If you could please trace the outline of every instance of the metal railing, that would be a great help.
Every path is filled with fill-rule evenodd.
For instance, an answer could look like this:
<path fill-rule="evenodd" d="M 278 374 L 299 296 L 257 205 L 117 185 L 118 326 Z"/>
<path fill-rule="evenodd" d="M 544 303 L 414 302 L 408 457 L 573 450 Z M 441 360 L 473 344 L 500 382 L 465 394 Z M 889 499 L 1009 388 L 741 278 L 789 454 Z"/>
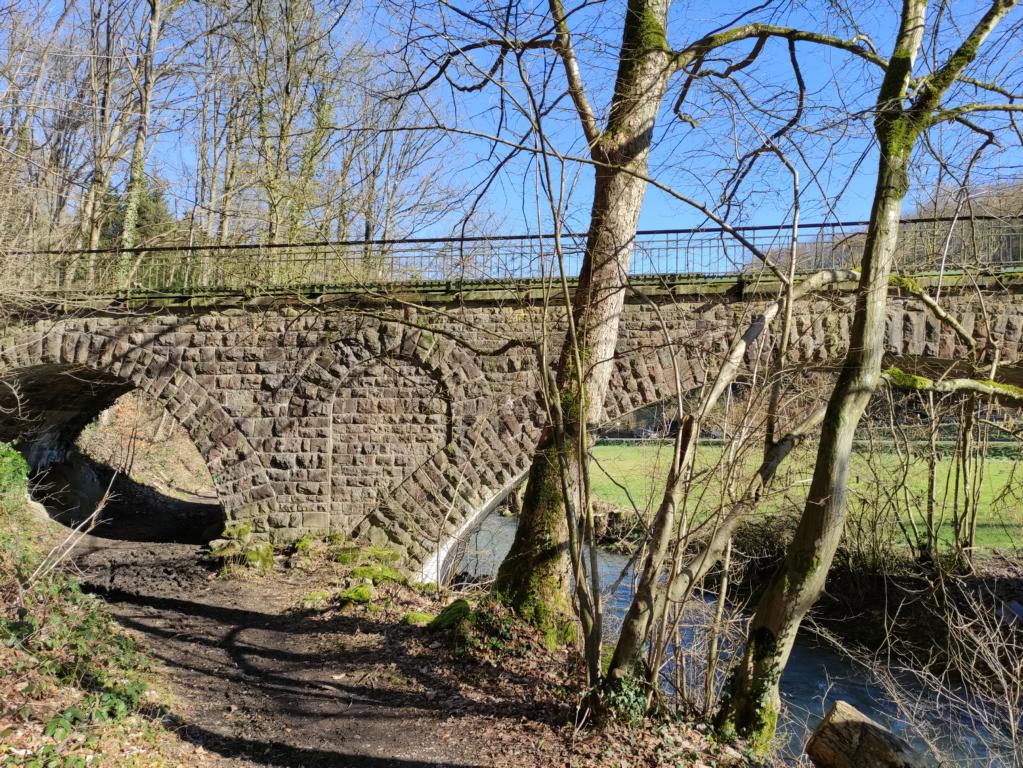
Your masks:
<path fill-rule="evenodd" d="M 509 236 L 326 242 L 291 244 L 175 247 L 163 246 L 120 251 L 112 250 L 41 251 L 0 253 L 0 291 L 89 294 L 138 293 L 194 293 L 218 291 L 270 291 L 427 282 L 457 283 L 543 279 L 558 274 L 556 241 L 553 235 Z M 791 225 L 640 231 L 635 238 L 630 274 L 717 277 L 761 272 L 766 258 L 785 272 L 794 256 L 796 272 L 804 273 L 823 268 L 855 267 L 859 263 L 865 240 L 866 222 L 801 224 L 794 234 Z M 966 219 L 914 219 L 901 222 L 897 266 L 903 272 L 1004 271 L 1023 267 L 1023 219 L 986 217 Z M 585 245 L 585 234 L 563 234 L 560 239 L 561 258 L 568 276 L 580 272 Z"/>

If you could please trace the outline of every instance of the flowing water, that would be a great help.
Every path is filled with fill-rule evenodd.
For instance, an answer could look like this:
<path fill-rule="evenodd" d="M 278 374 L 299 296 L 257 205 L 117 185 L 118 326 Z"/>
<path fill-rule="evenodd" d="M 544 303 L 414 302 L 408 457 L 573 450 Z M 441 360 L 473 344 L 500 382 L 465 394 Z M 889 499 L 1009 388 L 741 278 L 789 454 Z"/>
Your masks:
<path fill-rule="evenodd" d="M 868 716 L 892 729 L 896 733 L 906 736 L 906 724 L 898 719 L 894 706 L 884 698 L 883 692 L 863 668 L 829 648 L 801 636 L 797 641 L 781 681 L 781 692 L 786 712 L 780 725 L 784 757 L 795 758 L 799 756 L 808 737 L 833 703 L 839 700 L 846 701 Z M 481 577 L 492 576 L 512 544 L 516 526 L 516 519 L 493 513 L 484 519 L 478 531 L 470 538 L 464 555 L 457 570 Z M 627 573 L 615 591 L 605 596 L 606 624 L 613 629 L 621 619 L 631 600 L 632 581 Z M 607 588 L 614 584 L 628 564 L 628 558 L 602 550 L 600 560 L 600 582 Z M 982 744 L 961 744 L 954 750 L 962 755 L 975 753 Z M 689 641 L 683 633 L 683 642 Z"/>

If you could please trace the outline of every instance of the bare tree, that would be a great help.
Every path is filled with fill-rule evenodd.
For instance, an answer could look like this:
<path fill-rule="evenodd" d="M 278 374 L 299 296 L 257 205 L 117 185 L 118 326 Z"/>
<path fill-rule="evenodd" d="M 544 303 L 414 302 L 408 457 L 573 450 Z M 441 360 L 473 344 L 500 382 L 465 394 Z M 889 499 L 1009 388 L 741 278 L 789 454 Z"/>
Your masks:
<path fill-rule="evenodd" d="M 732 679 L 727 700 L 718 717 L 719 729 L 751 738 L 757 749 L 764 749 L 774 735 L 780 704 L 778 684 L 803 617 L 819 596 L 844 528 L 849 463 L 854 434 L 867 403 L 880 381 L 889 282 L 898 240 L 898 224 L 908 185 L 911 156 L 920 135 L 939 122 L 964 118 L 972 112 L 1016 109 L 1016 104 L 943 106 L 943 99 L 978 55 L 983 44 L 1015 5 L 1014 1 L 996 0 L 952 53 L 928 75 L 917 79 L 913 73 L 927 27 L 925 0 L 906 0 L 901 11 L 899 30 L 878 96 L 874 118 L 879 154 L 876 189 L 865 244 L 849 349 L 825 414 L 812 482 L 804 511 L 781 568 L 764 593 L 751 623 L 744 656 Z"/>

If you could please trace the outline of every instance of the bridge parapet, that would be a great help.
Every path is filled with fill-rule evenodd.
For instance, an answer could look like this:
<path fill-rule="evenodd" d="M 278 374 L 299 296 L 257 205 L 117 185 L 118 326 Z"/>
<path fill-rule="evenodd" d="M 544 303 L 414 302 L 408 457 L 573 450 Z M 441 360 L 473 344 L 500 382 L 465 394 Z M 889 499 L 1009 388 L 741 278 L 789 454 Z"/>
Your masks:
<path fill-rule="evenodd" d="M 158 246 L 125 250 L 63 250 L 8 253 L 0 257 L 0 270 L 6 291 L 48 295 L 95 295 L 109 293 L 114 286 L 123 294 L 306 291 L 355 286 L 391 286 L 410 283 L 435 282 L 458 286 L 486 281 L 505 283 L 548 279 L 554 273 L 558 249 L 568 275 L 580 272 L 586 235 L 566 234 L 557 239 L 551 234 L 446 238 L 417 238 L 356 241 L 188 246 Z M 745 276 L 749 281 L 771 273 L 765 261 L 784 273 L 794 259 L 797 273 L 854 267 L 860 261 L 867 223 L 857 221 L 784 225 L 748 226 L 639 231 L 630 267 L 632 276 L 669 275 L 695 277 Z M 1023 268 L 1023 218 L 975 217 L 969 220 L 938 218 L 905 220 L 900 226 L 898 269 L 908 272 L 1017 271 Z"/>

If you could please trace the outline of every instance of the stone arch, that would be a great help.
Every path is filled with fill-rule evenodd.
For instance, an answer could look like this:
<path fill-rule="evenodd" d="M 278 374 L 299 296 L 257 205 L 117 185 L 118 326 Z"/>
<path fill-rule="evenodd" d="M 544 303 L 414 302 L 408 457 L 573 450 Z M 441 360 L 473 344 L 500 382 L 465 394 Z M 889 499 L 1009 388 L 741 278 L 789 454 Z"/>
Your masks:
<path fill-rule="evenodd" d="M 142 334 L 128 324 L 113 332 L 88 321 L 60 321 L 19 331 L 6 338 L 0 353 L 0 379 L 9 385 L 1 395 L 8 406 L 0 416 L 0 439 L 18 439 L 35 470 L 61 458 L 86 424 L 128 390 L 138 389 L 163 406 L 189 436 L 208 467 L 220 503 L 228 520 L 248 520 L 258 534 L 267 534 L 269 516 L 277 510 L 277 499 L 257 451 L 216 399 L 180 366 L 180 361 L 153 352 L 150 348 L 158 334 Z M 13 392 L 20 391 L 22 402 L 16 403 Z"/>
<path fill-rule="evenodd" d="M 394 489 L 425 464 L 449 448 L 452 442 L 451 403 L 443 383 L 422 366 L 401 357 L 379 354 L 353 367 L 334 389 L 331 400 L 331 449 L 327 456 L 331 462 L 331 492 L 332 517 L 344 515 L 356 527 L 389 498 Z"/>
<path fill-rule="evenodd" d="M 510 377 L 503 361 L 482 359 L 445 336 L 398 323 L 360 319 L 346 327 L 333 329 L 331 340 L 310 351 L 292 381 L 286 382 L 279 406 L 288 419 L 275 446 L 277 450 L 312 450 L 302 460 L 314 469 L 298 469 L 305 482 L 304 490 L 293 485 L 289 505 L 303 510 L 303 528 L 337 531 L 375 543 L 392 545 L 404 552 L 409 566 L 419 566 L 463 526 L 467 518 L 500 497 L 528 465 L 529 451 L 539 431 L 532 408 L 532 392 L 508 384 L 505 394 L 496 396 L 491 383 Z M 327 458 L 335 394 L 369 365 L 390 361 L 420 372 L 434 382 L 447 406 L 446 436 L 433 442 L 430 450 L 416 457 L 412 469 L 374 495 L 373 503 L 362 507 L 359 520 L 344 519 L 333 496 L 338 488 L 328 486 L 331 467 Z M 299 456 L 291 456 L 282 461 L 282 473 L 295 471 Z"/>
<path fill-rule="evenodd" d="M 282 410 L 287 414 L 273 448 L 279 467 L 271 468 L 271 478 L 285 483 L 291 507 L 301 511 L 301 529 L 348 534 L 363 534 L 374 507 L 386 501 L 386 495 L 433 458 L 452 449 L 465 398 L 465 376 L 456 373 L 452 364 L 460 358 L 441 337 L 394 322 L 362 323 L 335 331 L 329 342 L 320 345 L 309 354 L 292 380 L 282 387 Z M 367 450 L 375 439 L 377 447 L 402 438 L 412 439 L 410 451 Z M 350 449 L 357 448 L 361 439 L 367 449 L 356 462 Z M 344 473 L 345 456 L 353 472 L 365 476 L 359 479 Z M 426 408 L 427 413 L 408 413 Z"/>

